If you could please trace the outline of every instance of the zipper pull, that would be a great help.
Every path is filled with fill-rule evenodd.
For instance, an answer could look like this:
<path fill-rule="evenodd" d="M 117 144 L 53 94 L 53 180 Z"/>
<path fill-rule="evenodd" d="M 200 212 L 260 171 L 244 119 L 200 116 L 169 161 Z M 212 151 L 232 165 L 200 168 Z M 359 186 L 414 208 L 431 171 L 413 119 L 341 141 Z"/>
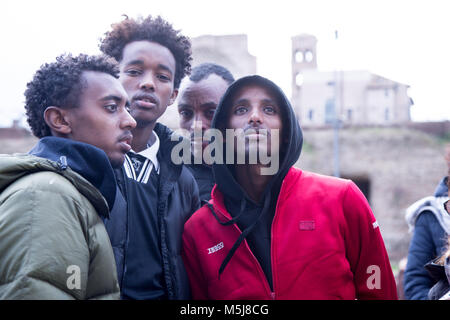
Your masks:
<path fill-rule="evenodd" d="M 67 169 L 67 160 L 66 156 L 61 156 L 58 162 L 57 161 L 58 165 L 60 171 L 61 170 L 62 171 Z"/>
<path fill-rule="evenodd" d="M 271 294 L 271 299 L 274 300 L 275 300 L 275 292 L 271 292 L 270 296 Z"/>

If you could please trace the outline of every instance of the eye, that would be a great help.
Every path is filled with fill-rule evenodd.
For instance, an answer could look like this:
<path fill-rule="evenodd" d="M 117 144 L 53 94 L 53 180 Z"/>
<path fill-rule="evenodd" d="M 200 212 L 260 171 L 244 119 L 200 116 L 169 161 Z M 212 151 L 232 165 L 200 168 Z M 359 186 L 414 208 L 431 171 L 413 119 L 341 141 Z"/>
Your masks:
<path fill-rule="evenodd" d="M 234 114 L 236 115 L 240 115 L 244 114 L 248 111 L 247 107 L 241 106 L 237 106 L 234 110 Z"/>
<path fill-rule="evenodd" d="M 129 70 L 125 70 L 124 73 L 129 76 L 133 77 L 137 76 L 141 74 L 141 71 L 137 69 L 127 69 Z"/>
<path fill-rule="evenodd" d="M 263 109 L 265 113 L 270 114 L 276 114 L 276 108 L 272 106 L 265 106 Z"/>
<path fill-rule="evenodd" d="M 107 104 L 109 105 L 105 105 L 104 107 L 108 112 L 113 113 L 117 111 L 118 107 L 116 104 Z"/>
<path fill-rule="evenodd" d="M 186 119 L 188 119 L 192 117 L 193 116 L 193 112 L 192 111 L 187 109 L 184 109 L 179 111 L 180 116 Z"/>
<path fill-rule="evenodd" d="M 161 74 L 157 76 L 159 80 L 163 81 L 164 82 L 169 82 L 171 81 L 171 77 L 168 76 L 164 74 Z"/>

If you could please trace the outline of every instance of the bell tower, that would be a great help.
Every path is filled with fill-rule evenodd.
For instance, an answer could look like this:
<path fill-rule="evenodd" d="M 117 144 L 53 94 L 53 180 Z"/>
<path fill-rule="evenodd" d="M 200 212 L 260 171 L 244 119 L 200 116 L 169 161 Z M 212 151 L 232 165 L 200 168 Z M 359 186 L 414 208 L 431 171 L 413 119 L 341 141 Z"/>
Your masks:
<path fill-rule="evenodd" d="M 293 107 L 298 119 L 301 120 L 301 96 L 303 81 L 303 72 L 306 70 L 313 70 L 317 69 L 317 60 L 316 51 L 317 39 L 314 35 L 302 34 L 292 37 L 292 101 Z"/>

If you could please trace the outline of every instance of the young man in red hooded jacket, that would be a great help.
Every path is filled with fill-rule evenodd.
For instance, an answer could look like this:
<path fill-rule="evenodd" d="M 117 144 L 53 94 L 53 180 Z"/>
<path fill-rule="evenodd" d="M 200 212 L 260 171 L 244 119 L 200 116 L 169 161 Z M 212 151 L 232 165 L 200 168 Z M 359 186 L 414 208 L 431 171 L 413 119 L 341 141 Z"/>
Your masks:
<path fill-rule="evenodd" d="M 303 171 L 294 167 L 302 149 L 302 133 L 289 102 L 281 90 L 271 81 L 259 76 L 249 76 L 236 81 L 228 88 L 217 109 L 211 126 L 223 134 L 224 144 L 220 153 L 217 149 L 215 156 L 223 154 L 223 162 L 216 157 L 213 167 L 216 184 L 212 192 L 212 199 L 195 213 L 185 224 L 183 238 L 183 256 L 189 277 L 194 299 L 397 299 L 396 286 L 383 240 L 378 225 L 365 197 L 353 182 Z M 252 159 L 252 154 L 256 149 L 260 153 Z M 236 141 L 243 136 L 243 144 Z M 264 150 L 269 157 L 263 158 Z"/>

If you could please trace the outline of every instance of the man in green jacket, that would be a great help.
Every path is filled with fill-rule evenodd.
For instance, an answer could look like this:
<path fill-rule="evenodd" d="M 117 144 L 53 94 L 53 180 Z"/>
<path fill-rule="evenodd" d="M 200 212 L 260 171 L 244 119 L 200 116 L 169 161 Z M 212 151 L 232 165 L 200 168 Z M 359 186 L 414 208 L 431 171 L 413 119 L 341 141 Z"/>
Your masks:
<path fill-rule="evenodd" d="M 0 300 L 7 299 L 116 299 L 120 297 L 113 251 L 102 220 L 107 219 L 111 210 L 120 210 L 125 207 L 115 181 L 113 167 L 121 166 L 126 152 L 131 149 L 131 130 L 137 124 L 127 111 L 128 103 L 127 95 L 117 78 L 118 72 L 117 66 L 103 57 L 77 56 L 66 55 L 58 57 L 56 62 L 43 65 L 28 85 L 25 93 L 28 122 L 34 135 L 41 139 L 28 155 L 0 155 Z"/>

